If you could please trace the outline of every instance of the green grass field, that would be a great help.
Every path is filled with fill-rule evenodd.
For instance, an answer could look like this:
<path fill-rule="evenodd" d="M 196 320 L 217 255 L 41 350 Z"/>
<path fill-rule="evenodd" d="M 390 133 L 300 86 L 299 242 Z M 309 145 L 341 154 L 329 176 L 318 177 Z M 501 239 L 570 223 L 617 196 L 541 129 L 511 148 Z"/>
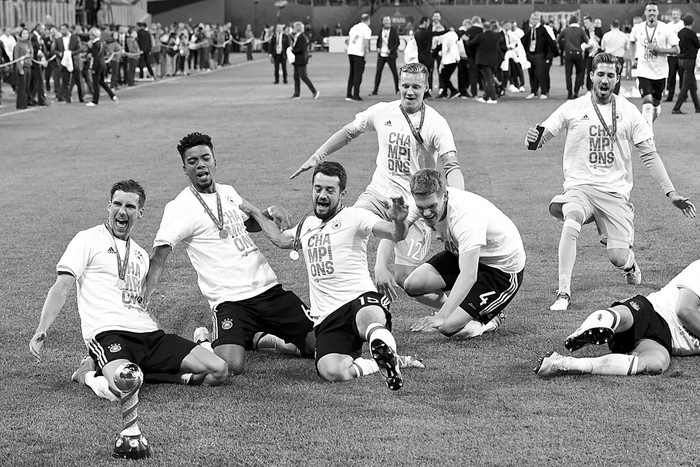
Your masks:
<path fill-rule="evenodd" d="M 524 101 L 524 93 L 500 100 L 495 107 L 462 100 L 430 102 L 451 123 L 468 189 L 487 197 L 512 218 L 520 230 L 528 256 L 524 285 L 508 309 L 505 325 L 494 334 L 464 342 L 449 341 L 440 335 L 410 333 L 409 324 L 430 311 L 402 295 L 392 310 L 399 351 L 424 358 L 425 371 L 406 370 L 404 389 L 393 394 L 378 375 L 335 385 L 320 380 L 311 361 L 265 352 L 249 353 L 245 373 L 216 388 L 151 385 L 141 389 L 140 423 L 155 452 L 143 465 L 284 465 L 683 466 L 700 465 L 700 442 L 697 435 L 700 359 L 675 357 L 665 376 L 611 377 L 568 376 L 544 381 L 533 375 L 536 358 L 552 350 L 564 352 L 563 340 L 590 312 L 631 295 L 656 290 L 698 256 L 698 220 L 686 220 L 665 198 L 637 158 L 635 162 L 636 254 L 644 274 L 643 285 L 633 287 L 611 266 L 592 226 L 582 229 L 573 281 L 573 305 L 567 313 L 548 311 L 557 287 L 557 247 L 561 225 L 546 212 L 550 198 L 561 191 L 563 135 L 535 153 L 524 150 L 524 133 L 560 105 L 565 96 L 562 67 L 552 69 L 553 92 L 548 101 Z M 220 71 L 137 86 L 119 93 L 119 106 L 103 98 L 96 109 L 73 104 L 15 114 L 8 86 L 0 119 L 2 254 L 0 258 L 2 319 L 0 327 L 0 413 L 0 465 L 122 465 L 110 457 L 113 439 L 122 427 L 119 407 L 94 396 L 90 390 L 69 380 L 84 353 L 74 292 L 50 332 L 40 364 L 31 359 L 27 345 L 36 327 L 46 293 L 55 280 L 55 265 L 74 233 L 104 221 L 111 183 L 124 178 L 138 179 L 147 190 L 146 212 L 133 237 L 149 250 L 164 207 L 187 183 L 175 148 L 179 138 L 194 130 L 212 135 L 218 162 L 218 181 L 233 184 L 244 197 L 262 207 L 278 202 L 299 217 L 311 207 L 308 177 L 289 182 L 288 176 L 332 133 L 377 99 L 352 104 L 344 101 L 348 62 L 344 55 L 314 54 L 308 73 L 322 95 L 316 102 L 304 86 L 301 100 L 291 102 L 292 85 L 272 85 L 272 65 L 259 54 L 250 64 L 235 56 L 235 65 Z M 189 337 L 196 326 L 210 323 L 210 314 L 184 250 L 177 248 L 171 256 L 153 310 L 167 330 Z M 659 151 L 679 192 L 700 202 L 697 138 L 700 115 L 675 116 L 667 103 L 655 128 Z M 333 156 L 347 167 L 351 203 L 369 182 L 376 153 L 376 137 L 369 133 Z M 305 269 L 257 233 L 255 238 L 284 285 L 308 299 Z M 375 67 L 372 57 L 365 73 L 362 94 L 370 92 Z M 390 73 L 385 71 L 379 98 L 391 100 Z M 607 349 L 587 347 L 577 353 L 590 357 Z"/>

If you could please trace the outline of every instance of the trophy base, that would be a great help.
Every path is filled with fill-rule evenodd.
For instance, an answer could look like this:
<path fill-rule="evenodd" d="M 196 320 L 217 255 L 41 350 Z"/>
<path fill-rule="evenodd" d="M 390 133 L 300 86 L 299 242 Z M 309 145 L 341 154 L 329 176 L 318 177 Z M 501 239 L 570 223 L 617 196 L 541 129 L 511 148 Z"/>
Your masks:
<path fill-rule="evenodd" d="M 151 448 L 143 435 L 141 434 L 132 436 L 120 435 L 119 434 L 116 440 L 112 457 L 116 458 L 131 459 L 140 459 L 151 456 Z"/>

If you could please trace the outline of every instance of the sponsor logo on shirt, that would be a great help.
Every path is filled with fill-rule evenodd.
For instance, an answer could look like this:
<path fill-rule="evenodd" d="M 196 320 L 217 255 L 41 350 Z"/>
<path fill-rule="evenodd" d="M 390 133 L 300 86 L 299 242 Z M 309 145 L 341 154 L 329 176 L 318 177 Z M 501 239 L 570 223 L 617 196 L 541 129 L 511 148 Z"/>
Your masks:
<path fill-rule="evenodd" d="M 120 351 L 121 351 L 122 348 L 120 344 L 118 343 L 112 343 L 108 348 L 109 352 L 112 353 L 116 353 Z"/>
<path fill-rule="evenodd" d="M 107 251 L 107 253 L 116 254 L 116 252 L 113 247 L 110 246 Z"/>
<path fill-rule="evenodd" d="M 583 114 L 585 115 L 580 119 L 583 121 L 589 120 L 589 116 L 588 118 L 587 114 Z"/>
<path fill-rule="evenodd" d="M 384 125 L 387 126 L 392 126 L 392 124 L 390 120 L 387 120 Z"/>

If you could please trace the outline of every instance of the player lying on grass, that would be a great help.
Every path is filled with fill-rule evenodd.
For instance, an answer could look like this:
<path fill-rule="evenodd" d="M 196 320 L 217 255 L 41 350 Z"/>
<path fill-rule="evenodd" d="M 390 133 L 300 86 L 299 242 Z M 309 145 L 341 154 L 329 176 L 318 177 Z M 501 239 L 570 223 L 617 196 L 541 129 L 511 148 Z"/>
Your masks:
<path fill-rule="evenodd" d="M 608 344 L 611 354 L 589 358 L 578 358 L 561 355 L 555 352 L 548 356 L 539 359 L 536 374 L 543 377 L 575 373 L 606 375 L 660 374 L 668 369 L 671 356 L 700 355 L 700 276 L 700 260 L 695 260 L 660 290 L 645 297 L 640 295 L 615 303 L 609 308 L 593 312 L 575 332 L 565 340 L 567 350 L 574 351 L 588 344 Z"/>
<path fill-rule="evenodd" d="M 77 283 L 77 301 L 83 335 L 89 354 L 73 377 L 88 385 L 98 396 L 117 401 L 121 392 L 114 383 L 114 372 L 121 364 L 131 362 L 139 365 L 145 374 L 169 374 L 178 375 L 177 379 L 187 384 L 218 385 L 227 379 L 227 366 L 223 360 L 195 343 L 176 335 L 165 333 L 143 307 L 140 299 L 144 281 L 149 268 L 148 254 L 129 235 L 144 212 L 145 192 L 137 182 L 129 180 L 115 183 L 111 189 L 107 222 L 78 233 L 71 241 L 56 267 L 58 277 L 49 291 L 42 310 L 39 324 L 29 344 L 31 353 L 38 359 L 49 330 L 62 308 L 73 285 Z"/>
<path fill-rule="evenodd" d="M 464 339 L 475 337 L 498 328 L 503 317 L 502 312 L 518 291 L 522 282 L 526 258 L 521 238 L 517 228 L 509 218 L 489 201 L 473 193 L 446 186 L 439 172 L 431 169 L 422 169 L 413 176 L 410 187 L 415 204 L 411 209 L 408 219 L 409 224 L 420 217 L 434 230 L 445 245 L 445 250 L 437 254 L 420 266 L 406 279 L 405 290 L 410 295 L 436 294 L 437 313 L 420 319 L 410 328 L 414 331 L 438 331 L 446 336 Z"/>
<path fill-rule="evenodd" d="M 294 250 L 289 255 L 296 259 L 300 249 L 305 260 L 309 281 L 311 308 L 308 314 L 315 324 L 316 342 L 316 365 L 319 375 L 327 381 L 344 381 L 380 371 L 385 377 L 390 390 L 399 390 L 403 384 L 400 369 L 402 358 L 405 365 L 423 367 L 411 357 L 399 358 L 394 337 L 391 333 L 391 314 L 384 305 L 368 271 L 367 256 L 367 244 L 370 234 L 395 241 L 403 239 L 406 233 L 404 222 L 408 211 L 401 198 L 393 199 L 393 204 L 387 208 L 387 215 L 392 221 L 385 221 L 367 210 L 342 205 L 346 194 L 347 175 L 343 167 L 335 162 L 323 162 L 314 169 L 312 181 L 312 199 L 314 215 L 304 219 L 294 228 L 282 231 L 256 208 L 246 202 L 240 207 L 259 223 L 265 233 L 277 247 Z M 361 357 L 363 341 L 368 341 L 373 361 Z"/>
<path fill-rule="evenodd" d="M 600 53 L 594 57 L 590 75 L 593 87 L 590 94 L 565 102 L 537 128 L 529 128 L 524 143 L 531 151 L 539 148 L 562 131 L 566 129 L 566 141 L 563 158 L 564 176 L 564 192 L 554 197 L 549 206 L 550 214 L 563 222 L 558 252 L 558 290 L 555 302 L 550 306 L 551 310 L 563 311 L 568 309 L 571 295 L 571 278 L 576 257 L 577 240 L 583 224 L 595 221 L 606 245 L 609 261 L 624 274 L 629 284 L 641 284 L 641 272 L 631 248 L 634 241 L 634 207 L 629 201 L 633 184 L 630 142 L 635 146 L 647 170 L 673 205 L 689 217 L 695 217 L 695 207 L 689 199 L 676 192 L 655 146 L 653 133 L 637 108 L 624 97 L 614 95 L 613 90 L 620 78 L 621 66 L 614 54 Z"/>

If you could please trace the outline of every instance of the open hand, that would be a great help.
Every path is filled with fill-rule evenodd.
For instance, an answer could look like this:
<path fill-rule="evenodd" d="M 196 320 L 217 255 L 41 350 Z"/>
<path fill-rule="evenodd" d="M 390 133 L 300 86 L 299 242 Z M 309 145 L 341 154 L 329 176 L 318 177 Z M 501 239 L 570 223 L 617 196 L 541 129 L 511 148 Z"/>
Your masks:
<path fill-rule="evenodd" d="M 411 331 L 416 332 L 432 332 L 437 331 L 440 326 L 444 323 L 444 319 L 437 315 L 432 315 L 421 318 L 417 321 L 411 326 Z"/>
<path fill-rule="evenodd" d="M 315 154 L 308 158 L 306 162 L 295 171 L 290 177 L 291 180 L 295 178 L 302 173 L 309 170 L 313 168 L 321 162 L 320 157 Z"/>
<path fill-rule="evenodd" d="M 37 360 L 37 362 L 40 361 L 40 353 L 44 342 L 47 336 L 46 332 L 42 331 L 37 331 L 32 338 L 29 344 L 29 347 L 32 354 Z"/>

